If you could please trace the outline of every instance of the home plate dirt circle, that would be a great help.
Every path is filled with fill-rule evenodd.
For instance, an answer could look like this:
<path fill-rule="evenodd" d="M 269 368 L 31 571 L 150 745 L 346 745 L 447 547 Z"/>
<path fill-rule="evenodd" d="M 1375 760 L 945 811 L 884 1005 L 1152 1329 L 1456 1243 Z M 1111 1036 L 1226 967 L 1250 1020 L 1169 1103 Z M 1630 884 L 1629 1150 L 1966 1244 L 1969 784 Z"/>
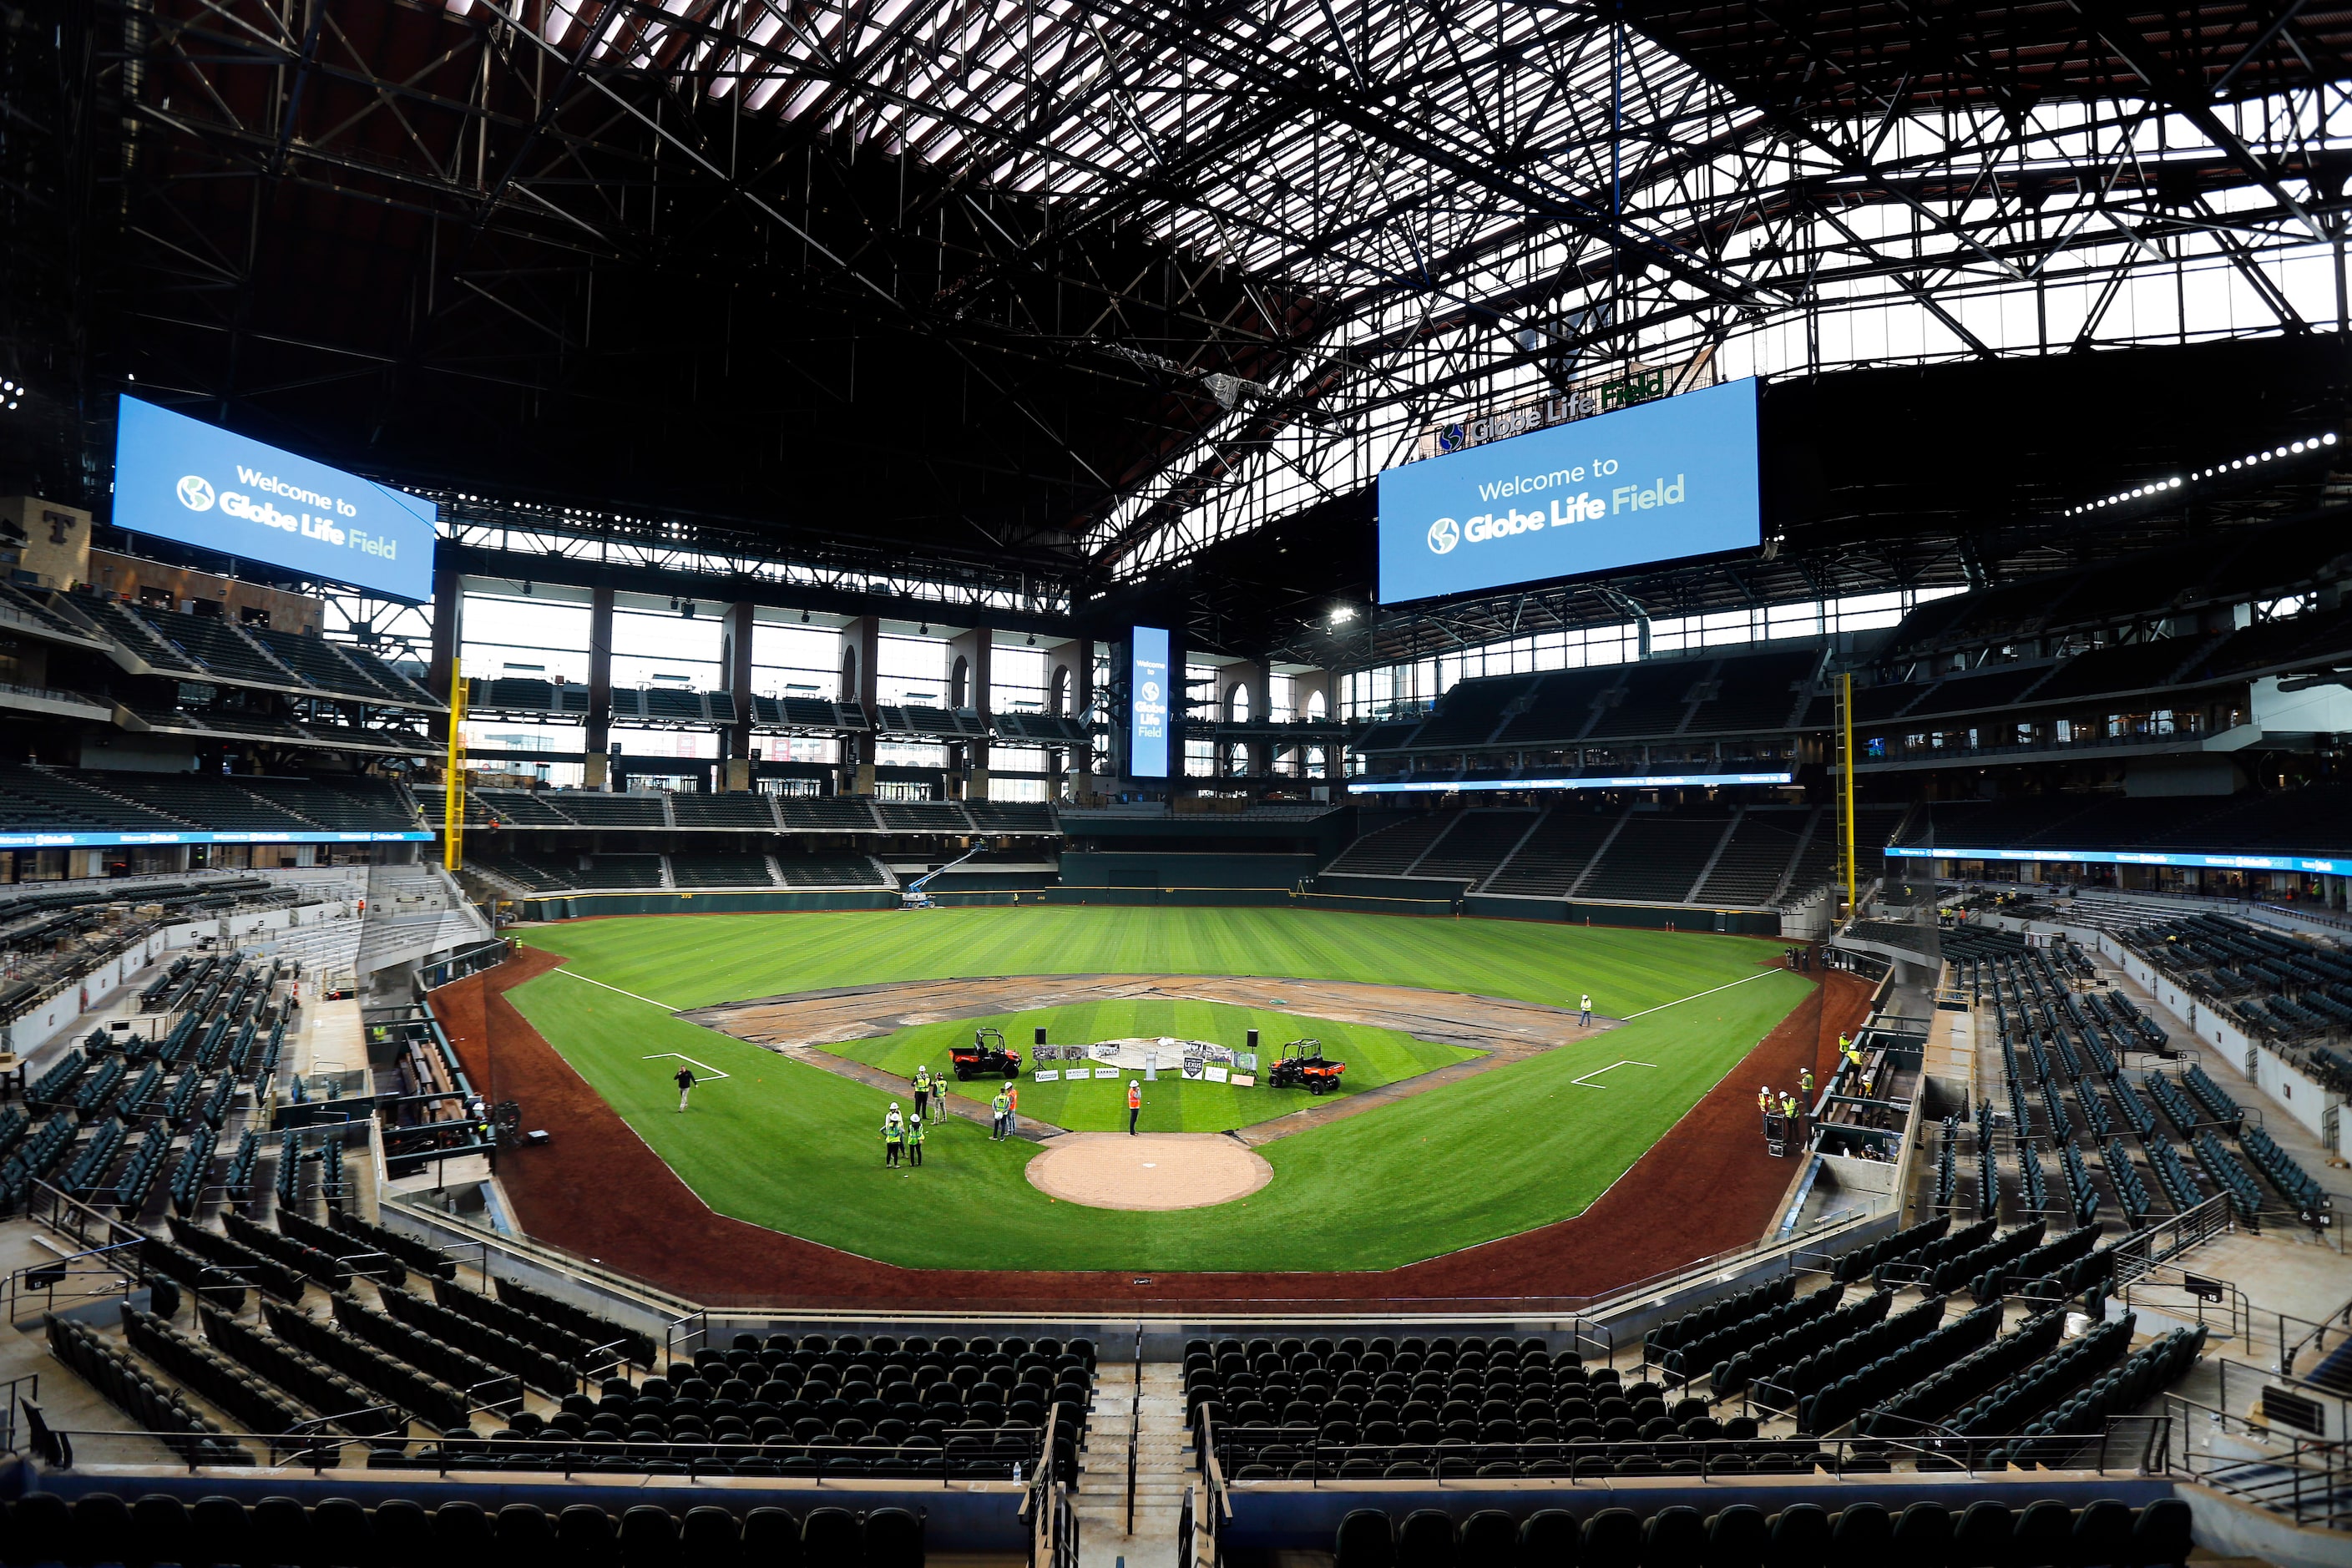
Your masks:
<path fill-rule="evenodd" d="M 1254 1150 L 1223 1134 L 1080 1132 L 1050 1139 L 1026 1166 L 1028 1181 L 1050 1196 L 1087 1206 L 1128 1210 L 1177 1210 L 1223 1204 L 1253 1194 L 1273 1179 L 1273 1167 Z"/>

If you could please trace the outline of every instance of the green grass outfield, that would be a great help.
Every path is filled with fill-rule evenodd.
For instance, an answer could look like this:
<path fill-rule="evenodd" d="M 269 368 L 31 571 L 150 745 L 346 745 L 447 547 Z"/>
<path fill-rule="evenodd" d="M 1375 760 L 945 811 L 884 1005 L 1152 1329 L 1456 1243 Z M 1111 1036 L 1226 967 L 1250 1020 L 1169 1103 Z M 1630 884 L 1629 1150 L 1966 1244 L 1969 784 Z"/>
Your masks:
<path fill-rule="evenodd" d="M 1000 1077 L 957 1081 L 950 1069 L 950 1047 L 970 1042 L 974 1028 L 993 1026 L 1024 1058 L 1019 1090 L 1022 1113 L 1074 1131 L 1125 1131 L 1126 1079 L 1034 1081 L 1034 1028 L 1045 1025 L 1050 1041 L 1077 1043 L 1143 1037 L 1201 1039 L 1241 1047 L 1251 1027 L 1261 1031 L 1260 1085 L 1246 1088 L 1182 1078 L 1172 1059 L 1161 1077 L 1146 1086 L 1140 1130 L 1150 1131 L 1223 1131 L 1319 1105 L 1479 1055 L 1472 1050 L 1418 1040 L 1393 1030 L 1188 998 L 1123 999 L 922 1025 L 875 1038 L 828 1046 L 826 1049 L 909 1079 L 920 1064 L 946 1073 L 950 1091 L 986 1103 L 1005 1083 Z M 1327 1058 L 1347 1063 L 1340 1094 L 1314 1097 L 1302 1089 L 1271 1089 L 1262 1082 L 1283 1042 L 1304 1036 L 1321 1039 Z"/>
<path fill-rule="evenodd" d="M 1580 1214 L 1806 994 L 1811 982 L 1775 967 L 1777 943 L 1706 934 L 1266 910 L 1114 908 L 994 909 L 622 918 L 532 929 L 522 939 L 572 962 L 510 993 L 516 1006 L 690 1185 L 719 1212 L 862 1255 L 915 1267 L 1278 1270 L 1391 1268 Z M 1559 1004 L 1589 988 L 1601 1013 L 1622 1017 L 1678 1001 L 1595 1037 L 1266 1145 L 1275 1180 L 1251 1198 L 1206 1209 L 1152 1214 L 1090 1209 L 1047 1199 L 1022 1173 L 1036 1147 L 957 1121 L 933 1134 L 921 1172 L 883 1170 L 877 1131 L 888 1095 L 669 1016 L 672 1009 L 823 987 L 961 976 L 1095 973 L 1199 973 L 1349 980 L 1453 990 Z M 667 1053 L 680 1053 L 731 1076 L 697 1090 L 692 1113 L 677 1115 Z M 1570 1080 L 1623 1059 L 1653 1065 L 1614 1068 L 1589 1088 Z"/>

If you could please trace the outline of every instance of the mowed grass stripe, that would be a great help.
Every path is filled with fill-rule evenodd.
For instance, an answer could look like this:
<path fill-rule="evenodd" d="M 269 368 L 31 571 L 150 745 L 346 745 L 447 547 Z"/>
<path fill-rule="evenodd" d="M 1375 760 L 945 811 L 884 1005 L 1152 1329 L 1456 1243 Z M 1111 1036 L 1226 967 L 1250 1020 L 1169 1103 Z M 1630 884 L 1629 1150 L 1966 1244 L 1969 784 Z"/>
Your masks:
<path fill-rule="evenodd" d="M 1388 1268 L 1580 1214 L 1805 995 L 1811 983 L 1781 972 L 1559 1049 L 1265 1146 L 1276 1180 L 1251 1198 L 1209 1209 L 1153 1215 L 1087 1209 L 1045 1198 L 1022 1174 L 1034 1144 L 988 1142 L 985 1128 L 953 1121 L 934 1132 L 921 1172 L 883 1170 L 877 1128 L 891 1096 L 677 1019 L 654 1006 L 554 973 L 512 992 L 515 1005 L 687 1182 L 719 1212 L 881 1260 L 921 1268 L 1279 1270 Z M 1256 973 L 1378 981 L 1556 1002 L 1589 985 L 1603 1012 L 1633 1011 L 1752 973 L 1767 945 L 1711 936 L 1279 911 L 1180 910 L 992 910 L 761 915 L 598 921 L 527 932 L 529 942 L 572 954 L 582 973 L 677 1005 L 874 981 L 1019 973 Z M 645 1057 L 682 1050 L 734 1076 L 697 1092 L 692 1111 L 679 1116 L 665 1064 Z M 1603 1089 L 1571 1085 L 1574 1077 L 1625 1057 L 1658 1066 L 1612 1072 Z M 1076 1085 L 1071 1094 L 1123 1095 L 1124 1080 Z"/>
<path fill-rule="evenodd" d="M 1588 991 L 1603 1015 L 1622 1016 L 1749 973 L 1775 950 L 1754 939 L 1495 921 L 1454 921 L 1281 910 L 1062 908 L 802 912 L 591 921 L 531 931 L 526 941 L 572 958 L 585 974 L 679 1008 L 802 990 L 934 978 L 1036 973 L 1165 973 L 1316 978 L 1411 985 L 1568 1005 Z"/>

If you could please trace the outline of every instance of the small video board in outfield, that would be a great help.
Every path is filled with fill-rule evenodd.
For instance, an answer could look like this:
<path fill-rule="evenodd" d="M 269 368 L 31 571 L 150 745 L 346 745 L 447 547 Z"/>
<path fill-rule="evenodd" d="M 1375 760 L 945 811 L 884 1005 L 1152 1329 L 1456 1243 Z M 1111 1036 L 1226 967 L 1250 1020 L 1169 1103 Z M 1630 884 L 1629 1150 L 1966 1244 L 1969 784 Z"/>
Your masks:
<path fill-rule="evenodd" d="M 436 512 L 432 503 L 344 471 L 126 395 L 120 398 L 113 521 L 119 527 L 402 599 L 419 601 L 430 598 Z"/>
<path fill-rule="evenodd" d="M 1748 378 L 1384 470 L 1378 479 L 1379 601 L 1393 604 L 1760 546 L 1757 382 Z"/>

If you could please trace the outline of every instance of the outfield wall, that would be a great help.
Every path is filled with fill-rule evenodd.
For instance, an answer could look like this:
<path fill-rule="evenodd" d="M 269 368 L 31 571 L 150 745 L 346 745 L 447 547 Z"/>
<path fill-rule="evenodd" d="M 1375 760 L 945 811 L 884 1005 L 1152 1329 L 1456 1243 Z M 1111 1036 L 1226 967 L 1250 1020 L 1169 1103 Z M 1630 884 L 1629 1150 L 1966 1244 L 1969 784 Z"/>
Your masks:
<path fill-rule="evenodd" d="M 780 889 L 772 891 L 690 892 L 637 890 L 610 893 L 592 892 L 528 896 L 513 900 L 522 919 L 536 921 L 553 921 L 593 917 L 898 908 L 900 900 L 896 892 L 879 889 L 837 892 Z"/>
<path fill-rule="evenodd" d="M 1293 859 L 1289 857 L 1065 856 L 1065 880 L 1059 885 L 929 889 L 930 900 L 940 907 L 1054 906 L 1294 908 L 1432 917 L 1465 916 L 1639 929 L 1777 937 L 1782 933 L 1779 911 L 1723 910 L 1689 906 L 1623 904 L 1453 892 L 1459 884 L 1431 879 L 1366 876 L 1318 877 L 1305 892 L 1295 886 L 1238 883 L 1074 883 L 1068 879 L 1071 859 L 1149 861 L 1161 867 L 1170 859 L 1226 862 L 1207 870 L 1234 876 L 1248 863 Z M 882 891 L 779 891 L 700 892 L 641 890 L 538 895 L 514 900 L 524 920 L 546 922 L 593 917 L 897 908 L 898 895 Z"/>

